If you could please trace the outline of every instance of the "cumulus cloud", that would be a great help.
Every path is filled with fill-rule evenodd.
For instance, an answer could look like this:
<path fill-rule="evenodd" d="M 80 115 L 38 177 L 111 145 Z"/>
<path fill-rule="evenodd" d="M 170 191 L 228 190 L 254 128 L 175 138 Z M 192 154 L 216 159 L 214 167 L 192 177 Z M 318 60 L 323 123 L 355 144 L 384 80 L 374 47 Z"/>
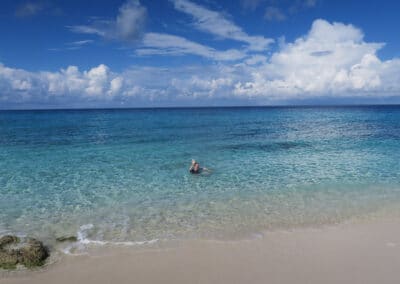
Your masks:
<path fill-rule="evenodd" d="M 246 43 L 251 50 L 260 51 L 265 50 L 275 40 L 259 36 L 251 36 L 246 33 L 238 26 L 228 19 L 221 13 L 211 10 L 187 0 L 170 0 L 173 2 L 175 9 L 191 16 L 194 21 L 193 23 L 194 27 L 201 31 L 217 36 L 223 39 L 229 39 Z"/>
<path fill-rule="evenodd" d="M 324 20 L 315 20 L 307 36 L 298 39 L 292 43 L 286 44 L 277 52 L 272 55 L 268 62 L 261 67 L 252 70 L 252 79 L 247 82 L 241 82 L 236 85 L 235 92 L 237 94 L 256 96 L 268 96 L 272 98 L 296 98 L 327 95 L 362 95 L 368 92 L 379 91 L 385 92 L 400 87 L 395 81 L 390 80 L 386 71 L 388 65 L 392 68 L 398 64 L 398 60 L 382 62 L 377 56 L 377 51 L 383 47 L 383 43 L 368 43 L 364 41 L 362 31 L 353 26 L 340 23 L 330 23 Z M 395 73 L 398 79 L 400 73 L 398 69 Z"/>
<path fill-rule="evenodd" d="M 9 102 L 23 102 L 28 101 L 37 102 L 55 100 L 61 97 L 79 100 L 96 99 L 109 99 L 118 94 L 122 87 L 123 83 L 123 79 L 116 74 L 111 73 L 108 67 L 102 64 L 87 71 L 82 72 L 75 66 L 70 66 L 57 72 L 30 72 L 23 70 L 10 68 L 0 64 L 0 86 L 2 91 L 0 95 L 0 101 Z"/>
<path fill-rule="evenodd" d="M 126 102 L 133 106 L 147 101 L 147 105 L 188 104 L 204 100 L 210 104 L 217 101 L 224 105 L 223 99 L 229 98 L 229 103 L 233 100 L 251 100 L 255 103 L 273 103 L 318 98 L 338 99 L 352 97 L 379 99 L 393 97 L 400 98 L 400 59 L 381 60 L 376 54 L 385 44 L 365 41 L 363 31 L 349 24 L 331 23 L 321 19 L 314 22 L 308 33 L 292 42 L 284 43 L 268 58 L 264 55 L 255 55 L 251 57 L 245 57 L 234 64 L 221 62 L 204 65 L 164 68 L 158 67 L 134 66 L 120 73 L 113 72 L 103 64 L 83 72 L 76 67 L 70 66 L 57 72 L 31 72 L 0 65 L 0 103 L 4 103 L 77 101 L 83 103 L 92 101 L 103 102 Z M 173 55 L 177 53 L 198 53 L 202 56 L 223 56 L 214 54 L 214 50 L 175 38 L 166 38 L 159 42 L 159 35 L 155 34 L 156 39 L 146 38 L 147 44 L 156 50 L 166 50 Z M 184 42 L 175 47 L 173 42 L 180 40 Z M 189 51 L 181 48 L 186 44 Z"/>
<path fill-rule="evenodd" d="M 108 40 L 117 40 L 130 43 L 138 40 L 142 35 L 147 16 L 147 9 L 143 6 L 142 6 L 138 0 L 129 0 L 120 7 L 117 17 L 112 20 L 102 20 L 96 19 L 89 25 L 82 25 L 70 26 L 68 27 L 73 33 L 93 34 L 104 38 Z"/>

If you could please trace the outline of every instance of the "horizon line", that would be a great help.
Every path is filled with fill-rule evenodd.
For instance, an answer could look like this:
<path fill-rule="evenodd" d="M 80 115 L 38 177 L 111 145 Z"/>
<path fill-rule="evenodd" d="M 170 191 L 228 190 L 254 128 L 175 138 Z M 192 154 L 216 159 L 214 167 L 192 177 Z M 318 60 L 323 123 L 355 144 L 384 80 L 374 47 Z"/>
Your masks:
<path fill-rule="evenodd" d="M 365 104 L 290 104 L 268 105 L 227 105 L 193 106 L 149 106 L 127 107 L 75 107 L 35 108 L 0 108 L 0 111 L 41 111 L 64 110 L 130 110 L 163 109 L 199 109 L 222 108 L 297 108 L 307 108 L 330 107 L 361 107 L 384 106 L 400 106 L 400 103 L 394 103 L 370 104 Z"/>

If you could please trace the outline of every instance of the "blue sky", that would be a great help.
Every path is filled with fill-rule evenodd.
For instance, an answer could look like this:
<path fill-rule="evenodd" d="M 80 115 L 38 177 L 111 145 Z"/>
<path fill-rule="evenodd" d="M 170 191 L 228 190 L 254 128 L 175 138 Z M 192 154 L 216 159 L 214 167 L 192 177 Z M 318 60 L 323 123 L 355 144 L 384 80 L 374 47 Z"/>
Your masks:
<path fill-rule="evenodd" d="M 243 105 L 396 103 L 400 103 L 400 39 L 398 35 L 400 2 L 396 1 L 261 0 L 216 1 L 167 0 L 149 1 L 128 0 L 122 1 L 56 1 L 44 0 L 16 1 L 2 0 L 0 6 L 0 108 L 122 107 Z"/>

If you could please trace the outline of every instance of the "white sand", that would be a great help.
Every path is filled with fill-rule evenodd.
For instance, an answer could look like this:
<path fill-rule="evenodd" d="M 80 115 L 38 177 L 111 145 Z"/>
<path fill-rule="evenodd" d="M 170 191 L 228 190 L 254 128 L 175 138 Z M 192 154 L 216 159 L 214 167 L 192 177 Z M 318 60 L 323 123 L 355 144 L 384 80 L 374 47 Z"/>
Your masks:
<path fill-rule="evenodd" d="M 391 283 L 396 284 L 400 283 L 400 220 L 383 220 L 366 223 L 344 224 L 318 229 L 300 229 L 267 233 L 264 238 L 258 240 L 235 242 L 212 242 L 200 241 L 186 242 L 174 249 L 149 249 L 119 248 L 107 249 L 93 256 L 66 257 L 42 271 L 2 276 L 0 283 L 58 284 L 69 283 L 98 283 L 171 283 L 176 284 L 187 283 L 280 283 L 316 283 L 320 284 L 337 283 L 372 283 L 376 284 Z"/>

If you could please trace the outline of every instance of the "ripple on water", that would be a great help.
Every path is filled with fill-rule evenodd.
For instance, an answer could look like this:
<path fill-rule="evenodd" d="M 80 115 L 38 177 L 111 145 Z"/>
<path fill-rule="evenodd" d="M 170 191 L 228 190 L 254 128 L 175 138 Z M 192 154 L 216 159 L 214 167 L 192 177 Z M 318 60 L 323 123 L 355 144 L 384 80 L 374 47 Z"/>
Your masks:
<path fill-rule="evenodd" d="M 244 237 L 274 228 L 333 223 L 391 206 L 400 200 L 400 155 L 397 138 L 400 132 L 400 108 L 380 109 L 372 108 L 348 108 L 214 109 L 103 111 L 0 112 L 0 232 L 22 233 L 40 237 L 51 242 L 58 236 L 76 235 L 86 223 L 90 225 L 80 243 L 85 245 L 97 243 L 143 243 L 159 240 L 194 238 L 218 239 Z M 212 169 L 209 175 L 188 175 L 188 166 L 192 158 L 198 159 L 202 166 Z"/>

